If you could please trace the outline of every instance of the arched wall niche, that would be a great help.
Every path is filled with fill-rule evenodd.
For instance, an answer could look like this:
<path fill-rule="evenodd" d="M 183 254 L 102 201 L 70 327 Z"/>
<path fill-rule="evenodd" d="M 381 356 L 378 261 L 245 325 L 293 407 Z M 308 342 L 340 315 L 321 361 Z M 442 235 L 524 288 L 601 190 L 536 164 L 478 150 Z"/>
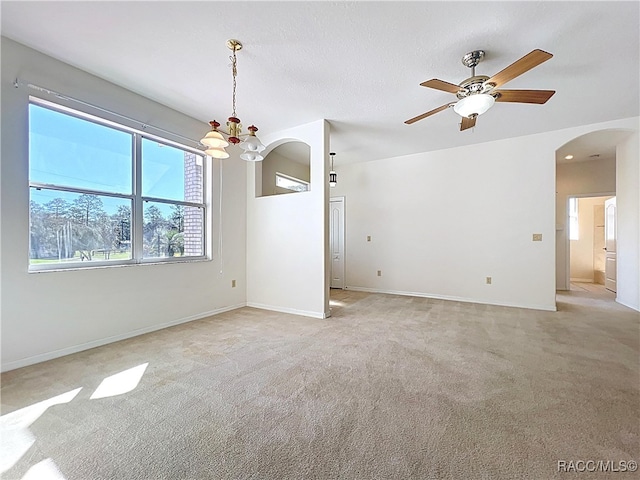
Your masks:
<path fill-rule="evenodd" d="M 256 165 L 256 197 L 308 192 L 311 187 L 310 146 L 304 142 L 296 139 L 282 139 L 265 149 L 264 160 Z"/>

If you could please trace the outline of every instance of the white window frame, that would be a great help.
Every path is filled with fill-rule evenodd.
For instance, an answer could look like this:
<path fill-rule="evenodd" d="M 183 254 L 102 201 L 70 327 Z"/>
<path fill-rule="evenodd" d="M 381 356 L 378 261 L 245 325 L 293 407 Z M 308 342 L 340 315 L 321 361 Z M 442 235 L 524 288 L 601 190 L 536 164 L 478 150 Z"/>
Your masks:
<path fill-rule="evenodd" d="M 275 181 L 276 187 L 286 189 L 296 193 L 308 192 L 310 189 L 310 182 L 305 181 L 301 179 L 279 172 L 275 172 Z M 306 186 L 306 190 L 295 190 L 284 187 L 278 185 L 278 177 Z"/>
<path fill-rule="evenodd" d="M 165 263 L 186 263 L 210 260 L 208 244 L 208 234 L 210 227 L 209 209 L 207 204 L 208 192 L 208 163 L 204 152 L 177 142 L 111 121 L 107 119 L 30 95 L 29 103 L 80 119 L 132 134 L 132 194 L 125 194 L 35 182 L 29 177 L 29 192 L 32 188 L 62 191 L 80 194 L 90 194 L 125 199 L 131 201 L 131 259 L 123 260 L 93 260 L 86 262 L 52 263 L 48 264 L 31 264 L 29 259 L 28 272 L 34 272 L 68 270 L 82 270 L 90 268 L 115 267 L 126 265 L 160 264 Z M 202 202 L 200 203 L 142 196 L 142 139 L 149 140 L 202 156 Z M 143 258 L 143 236 L 144 216 L 143 211 L 145 202 L 151 202 L 202 208 L 202 255 L 182 257 L 155 257 Z M 30 139 L 30 130 L 27 135 Z"/>

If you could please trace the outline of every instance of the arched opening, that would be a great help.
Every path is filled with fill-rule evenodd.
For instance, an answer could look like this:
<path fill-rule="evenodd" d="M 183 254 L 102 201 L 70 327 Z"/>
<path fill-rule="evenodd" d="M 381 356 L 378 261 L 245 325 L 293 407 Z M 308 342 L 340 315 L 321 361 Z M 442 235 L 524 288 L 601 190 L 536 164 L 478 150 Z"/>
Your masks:
<path fill-rule="evenodd" d="M 311 189 L 310 176 L 310 146 L 300 141 L 290 141 L 274 147 L 265 157 L 261 164 L 261 176 L 257 175 L 256 182 L 260 188 L 257 188 L 258 196 L 267 196 L 306 192 Z"/>
<path fill-rule="evenodd" d="M 617 168 L 616 147 L 633 132 L 622 129 L 608 129 L 591 132 L 571 140 L 556 150 L 556 290 L 568 290 L 593 285 L 595 289 L 607 290 L 614 298 L 616 290 L 615 281 L 617 275 L 615 255 L 610 246 L 612 228 L 606 229 L 606 223 L 611 224 L 611 218 L 606 222 L 608 207 L 617 194 L 616 173 Z"/>

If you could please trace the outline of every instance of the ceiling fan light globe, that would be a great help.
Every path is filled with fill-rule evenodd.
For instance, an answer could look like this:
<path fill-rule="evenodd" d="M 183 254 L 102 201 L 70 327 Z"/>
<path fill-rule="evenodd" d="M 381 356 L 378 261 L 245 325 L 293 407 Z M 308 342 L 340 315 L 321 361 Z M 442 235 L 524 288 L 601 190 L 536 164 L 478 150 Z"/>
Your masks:
<path fill-rule="evenodd" d="M 490 109 L 495 102 L 495 98 L 488 94 L 474 94 L 459 100 L 453 107 L 454 111 L 459 115 L 467 118 L 473 115 L 481 115 Z"/>
<path fill-rule="evenodd" d="M 220 132 L 212 130 L 207 133 L 204 138 L 200 139 L 200 143 L 208 147 L 220 148 L 221 147 L 223 148 L 228 146 L 229 144 L 224 138 Z"/>

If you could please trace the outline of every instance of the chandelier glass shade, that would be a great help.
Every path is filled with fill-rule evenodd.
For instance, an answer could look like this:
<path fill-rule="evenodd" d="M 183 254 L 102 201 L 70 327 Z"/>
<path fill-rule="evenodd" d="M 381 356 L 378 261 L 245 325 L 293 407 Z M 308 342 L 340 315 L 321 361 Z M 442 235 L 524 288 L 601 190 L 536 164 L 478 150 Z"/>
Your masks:
<path fill-rule="evenodd" d="M 246 161 L 260 161 L 264 158 L 260 153 L 266 148 L 254 134 L 259 130 L 253 124 L 248 128 L 249 134 L 242 134 L 242 127 L 240 119 L 236 115 L 236 87 L 237 63 L 236 52 L 242 48 L 242 44 L 237 40 L 231 39 L 226 42 L 228 48 L 232 50 L 233 54 L 230 58 L 232 62 L 233 84 L 233 95 L 232 99 L 233 111 L 227 122 L 228 131 L 220 130 L 220 123 L 215 120 L 209 122 L 211 129 L 199 142 L 206 147 L 205 153 L 213 158 L 224 159 L 230 156 L 226 149 L 231 144 L 240 146 L 244 151 L 239 157 Z M 244 136 L 248 137 L 244 141 L 239 138 Z"/>
<path fill-rule="evenodd" d="M 261 142 L 255 135 L 255 132 L 258 130 L 256 126 L 251 125 L 248 129 L 250 132 L 248 136 L 239 145 L 244 151 L 244 153 L 240 155 L 240 158 L 246 161 L 252 161 L 254 162 L 263 160 L 264 157 L 260 153 L 266 148 Z"/>
<path fill-rule="evenodd" d="M 210 123 L 212 130 L 207 133 L 204 138 L 200 140 L 200 143 L 206 147 L 205 153 L 211 157 L 221 159 L 228 158 L 229 156 L 225 149 L 229 144 L 217 129 L 221 125 L 215 121 L 211 121 Z"/>
<path fill-rule="evenodd" d="M 224 138 L 221 133 L 217 131 L 218 123 L 214 121 L 210 122 L 212 126 L 212 130 L 206 134 L 204 138 L 201 141 L 202 144 L 208 147 L 227 147 L 229 144 Z"/>

